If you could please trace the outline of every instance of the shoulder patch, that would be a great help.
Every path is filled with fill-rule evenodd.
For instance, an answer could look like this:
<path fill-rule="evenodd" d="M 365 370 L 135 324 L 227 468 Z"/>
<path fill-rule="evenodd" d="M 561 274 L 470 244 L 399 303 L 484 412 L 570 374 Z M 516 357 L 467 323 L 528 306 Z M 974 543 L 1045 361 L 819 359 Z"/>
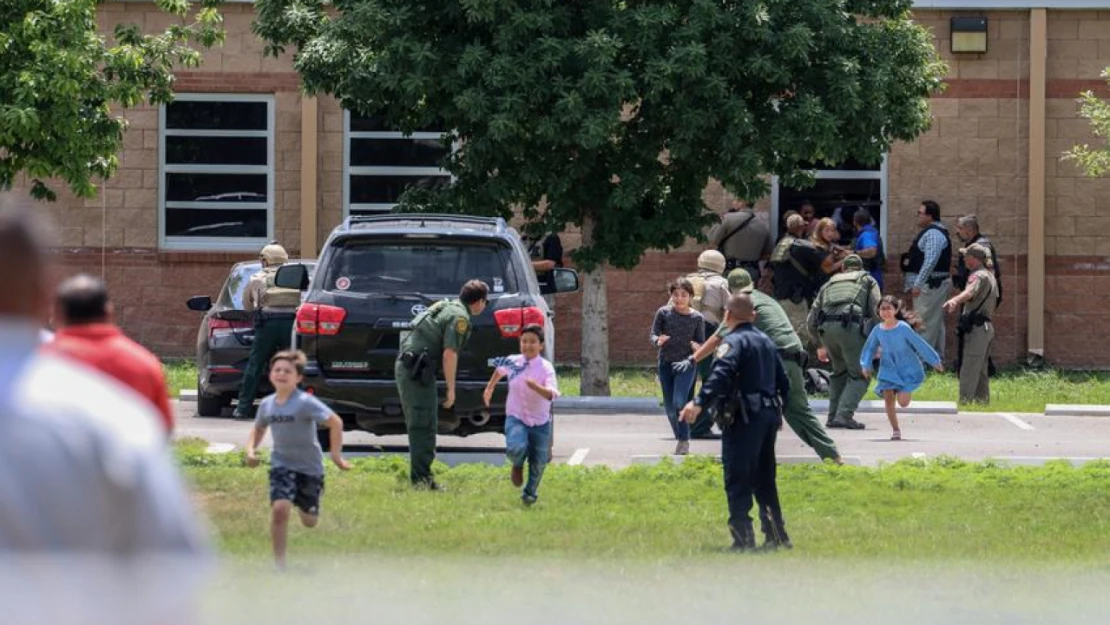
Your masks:
<path fill-rule="evenodd" d="M 728 355 L 732 347 L 727 342 L 723 342 L 715 351 L 715 358 L 719 359 L 723 358 Z"/>
<path fill-rule="evenodd" d="M 468 320 L 464 317 L 461 316 L 456 318 L 455 329 L 457 334 L 464 334 L 468 331 L 469 324 Z"/>

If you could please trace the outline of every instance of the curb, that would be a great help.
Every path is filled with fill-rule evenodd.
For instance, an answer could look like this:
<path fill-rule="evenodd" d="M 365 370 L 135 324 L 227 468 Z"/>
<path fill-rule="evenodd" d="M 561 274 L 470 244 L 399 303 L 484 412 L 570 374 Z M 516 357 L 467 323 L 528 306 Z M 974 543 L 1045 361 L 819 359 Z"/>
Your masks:
<path fill-rule="evenodd" d="M 1103 417 L 1110 416 L 1110 406 L 1102 405 L 1079 405 L 1057 404 L 1047 404 L 1044 411 L 1044 416 L 1099 416 Z"/>
<path fill-rule="evenodd" d="M 553 402 L 556 411 L 568 413 L 622 414 L 663 414 L 663 409 L 658 398 L 588 397 L 560 397 Z M 940 401 L 917 401 L 907 408 L 899 408 L 899 414 L 934 414 L 953 415 L 958 413 L 956 402 Z M 885 413 L 884 402 L 876 400 L 863 400 L 858 407 L 858 413 Z M 812 410 L 820 416 L 827 413 L 829 403 L 827 399 L 811 399 L 809 403 Z M 184 402 L 196 402 L 197 392 L 194 388 L 180 391 L 178 399 Z M 1093 412 L 1093 414 L 1110 416 L 1110 406 L 1104 408 L 1105 412 Z M 1074 408 L 1103 408 L 1086 406 Z"/>
<path fill-rule="evenodd" d="M 631 456 L 631 465 L 654 465 L 660 463 L 663 458 L 670 458 L 672 462 L 679 464 L 683 463 L 687 457 L 694 456 L 702 457 L 706 454 L 692 454 L 685 456 L 650 454 Z M 789 455 L 776 457 L 777 464 L 782 465 L 817 464 L 823 464 L 823 460 L 816 456 L 802 456 Z M 862 466 L 862 458 L 853 456 L 842 456 L 843 464 L 853 466 Z M 718 462 L 722 459 L 719 454 L 711 456 Z"/>

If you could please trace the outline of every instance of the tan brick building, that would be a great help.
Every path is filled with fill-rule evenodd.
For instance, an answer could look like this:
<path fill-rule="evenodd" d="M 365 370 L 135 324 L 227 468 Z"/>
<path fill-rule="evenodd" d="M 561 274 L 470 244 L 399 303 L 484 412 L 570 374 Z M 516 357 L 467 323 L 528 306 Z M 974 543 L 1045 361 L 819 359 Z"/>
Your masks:
<path fill-rule="evenodd" d="M 888 290 L 901 288 L 895 261 L 913 237 L 916 207 L 923 198 L 937 199 L 951 228 L 957 215 L 974 212 L 1002 255 L 1007 297 L 997 315 L 999 334 L 994 353 L 999 361 L 1025 360 L 1027 353 L 1042 353 L 1048 362 L 1066 366 L 1110 366 L 1110 341 L 1100 331 L 1110 317 L 1110 230 L 1110 180 L 1087 180 L 1060 154 L 1075 143 L 1093 140 L 1087 122 L 1077 116 L 1076 95 L 1084 89 L 1110 94 L 1099 75 L 1110 63 L 1110 1 L 957 1 L 917 0 L 914 17 L 933 31 L 938 49 L 950 65 L 947 90 L 932 101 L 935 127 L 913 144 L 899 144 L 876 170 L 821 171 L 817 188 L 801 191 L 779 188 L 758 204 L 773 224 L 804 195 L 828 210 L 843 201 L 869 207 L 879 219 L 889 259 Z M 277 238 L 295 255 L 314 255 L 327 234 L 350 211 L 387 209 L 405 184 L 443 184 L 432 134 L 404 138 L 367 120 L 351 119 L 331 98 L 302 99 L 289 58 L 263 59 L 261 42 L 249 32 L 254 13 L 249 3 L 224 4 L 227 44 L 207 53 L 200 68 L 178 74 L 179 101 L 168 107 L 130 110 L 121 169 L 94 200 L 80 200 L 61 194 L 58 203 L 41 205 L 63 226 L 66 265 L 105 275 L 116 299 L 121 323 L 132 336 L 166 356 L 192 352 L 199 318 L 183 306 L 188 295 L 216 293 L 234 261 L 254 258 L 264 241 Z M 636 271 L 609 273 L 611 359 L 616 363 L 649 363 L 655 356 L 646 339 L 653 311 L 665 300 L 665 285 L 681 267 L 693 267 L 699 247 L 693 243 L 677 253 L 648 253 Z M 117 22 L 138 22 L 153 31 L 171 20 L 145 2 L 116 2 L 101 6 L 100 22 L 106 33 Z M 579 296 L 561 296 L 558 308 L 558 359 L 573 362 L 579 353 Z M 951 17 L 986 17 L 988 49 L 985 53 L 951 53 Z M 728 200 L 719 187 L 709 186 L 704 197 L 711 208 L 724 211 Z M 30 201 L 17 189 L 3 201 Z M 566 232 L 563 245 L 573 250 L 577 235 Z"/>

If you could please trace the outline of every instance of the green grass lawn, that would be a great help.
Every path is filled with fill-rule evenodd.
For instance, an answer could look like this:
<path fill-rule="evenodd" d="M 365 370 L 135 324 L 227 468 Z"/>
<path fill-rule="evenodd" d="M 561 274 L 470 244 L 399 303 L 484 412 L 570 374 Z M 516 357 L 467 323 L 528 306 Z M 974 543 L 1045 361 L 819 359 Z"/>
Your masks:
<path fill-rule="evenodd" d="M 545 475 L 538 505 L 524 509 L 505 469 L 473 464 L 450 469 L 437 463 L 438 480 L 450 489 L 445 493 L 414 491 L 407 485 L 407 463 L 404 458 L 355 459 L 355 470 L 342 474 L 329 465 L 320 526 L 310 531 L 296 526 L 292 533 L 292 550 L 303 557 L 375 554 L 382 556 L 490 557 L 517 556 L 658 561 L 713 558 L 728 541 L 720 464 L 708 457 L 690 456 L 685 463 L 636 466 L 622 470 L 551 465 Z M 876 468 L 788 465 L 779 467 L 779 484 L 789 531 L 798 548 L 782 557 L 816 559 L 968 560 L 985 563 L 1087 563 L 1103 561 L 1110 544 L 1110 463 L 1098 462 L 1077 469 L 1065 464 L 1012 468 L 940 458 L 929 461 L 904 461 Z M 220 552 L 235 558 L 269 555 L 267 468 L 245 469 L 240 455 L 204 456 L 193 443 L 184 443 L 178 449 L 201 506 L 218 531 Z"/>
<path fill-rule="evenodd" d="M 1000 372 L 991 382 L 992 403 L 961 406 L 965 410 L 1016 412 L 1042 412 L 1048 403 L 1082 404 L 1110 404 L 1110 372 L 1008 369 Z M 616 368 L 611 371 L 611 392 L 613 397 L 659 397 L 660 393 L 654 370 L 647 368 Z M 932 401 L 956 401 L 958 394 L 958 379 L 950 373 L 929 375 L 924 386 L 914 394 L 914 399 Z M 166 364 L 167 380 L 174 398 L 182 388 L 193 389 L 196 385 L 196 370 L 191 362 Z M 560 392 L 565 396 L 579 396 L 579 370 L 561 366 L 558 371 Z M 866 399 L 876 399 L 873 393 L 869 393 Z"/>

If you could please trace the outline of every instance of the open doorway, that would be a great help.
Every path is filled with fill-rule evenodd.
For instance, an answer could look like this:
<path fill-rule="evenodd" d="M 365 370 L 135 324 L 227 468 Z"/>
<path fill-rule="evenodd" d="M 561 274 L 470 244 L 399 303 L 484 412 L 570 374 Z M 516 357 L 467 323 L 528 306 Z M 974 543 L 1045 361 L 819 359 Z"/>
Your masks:
<path fill-rule="evenodd" d="M 772 223 L 776 241 L 785 231 L 785 213 L 790 210 L 797 210 L 806 200 L 814 206 L 816 219 L 827 217 L 835 221 L 840 232 L 840 245 L 851 246 L 855 235 L 852 220 L 856 210 L 869 210 L 885 246 L 887 242 L 887 160 L 885 156 L 880 166 L 871 168 L 853 161 L 842 165 L 836 169 L 822 169 L 816 171 L 816 185 L 803 189 L 797 189 L 780 185 L 777 176 L 772 182 Z"/>

